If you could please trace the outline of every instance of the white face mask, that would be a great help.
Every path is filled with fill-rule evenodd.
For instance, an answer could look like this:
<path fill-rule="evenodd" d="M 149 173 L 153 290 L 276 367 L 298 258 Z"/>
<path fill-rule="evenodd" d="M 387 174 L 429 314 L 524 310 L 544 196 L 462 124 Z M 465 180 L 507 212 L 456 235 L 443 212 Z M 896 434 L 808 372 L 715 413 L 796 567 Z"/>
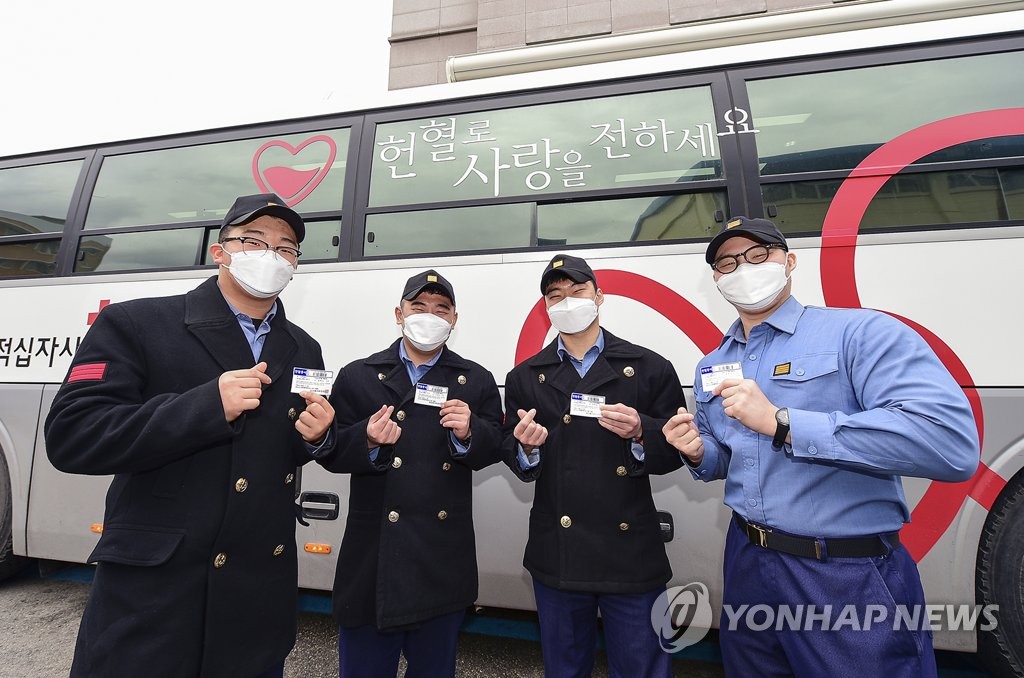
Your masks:
<path fill-rule="evenodd" d="M 264 299 L 276 296 L 287 286 L 294 273 L 295 267 L 276 253 L 269 251 L 262 252 L 241 251 L 230 253 L 232 263 L 221 265 L 229 271 L 237 283 L 253 297 Z"/>
<path fill-rule="evenodd" d="M 426 352 L 431 352 L 446 342 L 450 335 L 452 326 L 448 321 L 434 314 L 425 312 L 403 316 L 403 334 L 418 350 Z"/>
<path fill-rule="evenodd" d="M 732 304 L 740 309 L 754 312 L 759 311 L 771 305 L 788 282 L 785 265 L 773 262 L 766 262 L 759 264 L 742 263 L 734 272 L 720 276 L 716 284 L 722 295 Z"/>
<path fill-rule="evenodd" d="M 560 333 L 569 334 L 574 334 L 582 331 L 590 326 L 598 316 L 598 308 L 594 299 L 589 298 L 568 297 L 548 308 L 547 313 L 552 324 Z"/>

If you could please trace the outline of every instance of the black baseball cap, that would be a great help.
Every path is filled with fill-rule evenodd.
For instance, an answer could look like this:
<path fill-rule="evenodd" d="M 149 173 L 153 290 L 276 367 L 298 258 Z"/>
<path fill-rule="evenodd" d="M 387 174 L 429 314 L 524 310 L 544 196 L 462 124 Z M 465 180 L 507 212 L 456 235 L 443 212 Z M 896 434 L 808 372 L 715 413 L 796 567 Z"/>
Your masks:
<path fill-rule="evenodd" d="M 725 241 L 736 236 L 744 236 L 763 244 L 775 244 L 780 245 L 788 252 L 788 246 L 785 238 L 774 223 L 766 219 L 758 218 L 750 218 L 743 216 L 736 216 L 727 221 L 720 232 L 710 241 L 706 251 L 706 261 L 709 265 L 714 262 L 718 250 Z"/>
<path fill-rule="evenodd" d="M 552 278 L 559 277 L 565 277 L 576 283 L 583 283 L 591 280 L 597 288 L 596 277 L 592 269 L 584 259 L 563 254 L 559 254 L 552 259 L 544 270 L 541 278 L 540 287 L 542 295 L 546 293 L 546 288 Z"/>
<path fill-rule="evenodd" d="M 265 193 L 238 197 L 223 219 L 221 230 L 230 227 L 244 224 L 262 215 L 268 215 L 280 218 L 287 222 L 295 233 L 297 242 L 301 243 L 305 234 L 305 228 L 303 220 L 297 213 L 287 206 L 280 197 L 273 193 Z"/>
<path fill-rule="evenodd" d="M 413 301 L 422 291 L 433 291 L 445 294 L 451 301 L 454 306 L 455 302 L 455 297 L 452 285 L 441 275 L 434 270 L 430 269 L 415 275 L 408 279 L 403 292 L 402 299 L 408 301 Z"/>

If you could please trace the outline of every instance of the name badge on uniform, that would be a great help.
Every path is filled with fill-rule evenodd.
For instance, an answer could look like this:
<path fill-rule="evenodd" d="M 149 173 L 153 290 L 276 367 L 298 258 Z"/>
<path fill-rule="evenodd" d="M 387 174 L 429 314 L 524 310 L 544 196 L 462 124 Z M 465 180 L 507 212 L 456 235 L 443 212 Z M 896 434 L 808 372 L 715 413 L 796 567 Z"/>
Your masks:
<path fill-rule="evenodd" d="M 441 407 L 443 403 L 448 400 L 448 387 L 436 386 L 417 382 L 414 403 L 435 407 Z"/>
<path fill-rule="evenodd" d="M 578 416 L 594 418 L 600 418 L 601 414 L 600 406 L 606 404 L 606 396 L 576 393 L 571 393 L 570 414 L 573 416 Z"/>
<path fill-rule="evenodd" d="M 325 396 L 330 396 L 333 382 L 333 371 L 311 369 L 297 367 L 293 369 L 291 388 L 291 393 L 299 393 L 303 391 L 307 391 L 319 394 Z"/>
<path fill-rule="evenodd" d="M 743 379 L 743 375 L 741 363 L 737 362 L 700 367 L 700 373 L 702 389 L 706 392 L 711 392 L 724 381 L 728 379 Z"/>

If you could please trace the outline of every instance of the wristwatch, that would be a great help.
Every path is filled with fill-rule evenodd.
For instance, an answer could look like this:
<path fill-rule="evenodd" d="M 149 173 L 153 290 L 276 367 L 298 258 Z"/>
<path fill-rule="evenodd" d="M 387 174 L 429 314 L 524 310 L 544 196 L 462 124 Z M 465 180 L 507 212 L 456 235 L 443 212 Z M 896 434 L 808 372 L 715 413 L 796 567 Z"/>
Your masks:
<path fill-rule="evenodd" d="M 773 449 L 781 449 L 790 431 L 790 420 L 788 408 L 780 408 L 775 415 L 777 426 L 772 442 Z"/>

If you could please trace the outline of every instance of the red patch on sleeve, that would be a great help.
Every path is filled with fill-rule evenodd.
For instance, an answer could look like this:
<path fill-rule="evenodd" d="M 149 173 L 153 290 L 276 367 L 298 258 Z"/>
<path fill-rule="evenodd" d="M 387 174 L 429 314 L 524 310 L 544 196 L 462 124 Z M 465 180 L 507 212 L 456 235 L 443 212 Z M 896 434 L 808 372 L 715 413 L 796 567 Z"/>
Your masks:
<path fill-rule="evenodd" d="M 67 378 L 67 383 L 90 380 L 95 381 L 101 381 L 105 378 L 105 373 L 108 363 L 97 363 L 81 364 L 73 367 Z"/>

